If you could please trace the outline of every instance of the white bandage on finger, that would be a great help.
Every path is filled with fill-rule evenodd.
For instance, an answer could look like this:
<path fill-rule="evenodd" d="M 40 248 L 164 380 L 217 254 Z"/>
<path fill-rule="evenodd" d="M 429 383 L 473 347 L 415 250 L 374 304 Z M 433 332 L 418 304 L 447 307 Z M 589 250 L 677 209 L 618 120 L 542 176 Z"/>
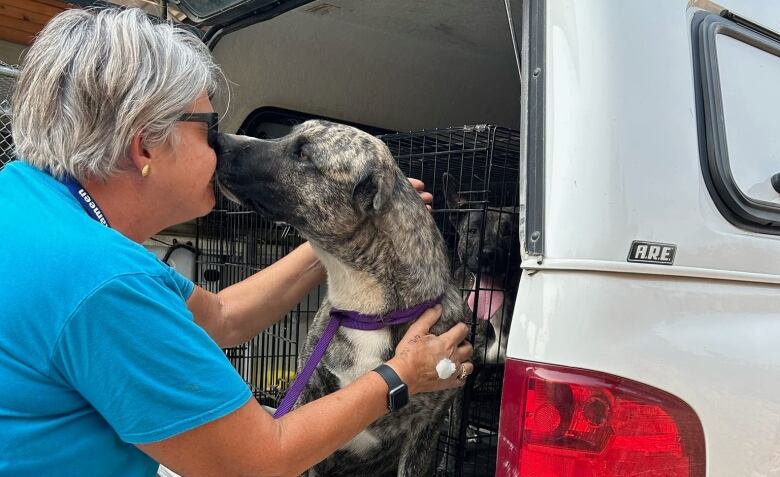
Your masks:
<path fill-rule="evenodd" d="M 456 370 L 456 366 L 454 362 L 447 358 L 443 358 L 437 363 L 436 370 L 439 377 L 441 380 L 447 379 L 453 375 Z"/>

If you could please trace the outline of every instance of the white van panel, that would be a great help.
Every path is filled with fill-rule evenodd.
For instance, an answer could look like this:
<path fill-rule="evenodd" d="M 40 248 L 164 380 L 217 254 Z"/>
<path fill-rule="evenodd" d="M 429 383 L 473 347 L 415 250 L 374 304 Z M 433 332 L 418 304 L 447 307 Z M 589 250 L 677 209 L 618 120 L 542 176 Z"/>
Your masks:
<path fill-rule="evenodd" d="M 639 10 L 635 2 L 565 0 L 547 2 L 546 61 L 546 150 L 545 257 L 560 259 L 588 259 L 624 262 L 633 240 L 653 241 L 677 245 L 675 265 L 714 270 L 729 270 L 780 275 L 780 237 L 747 232 L 732 225 L 717 211 L 702 177 L 699 154 L 688 4 L 683 1 L 668 1 Z M 774 18 L 780 17 L 780 2 L 764 2 L 774 5 Z"/>
<path fill-rule="evenodd" d="M 780 237 L 745 231 L 729 223 L 717 210 L 702 176 L 699 151 L 691 39 L 692 11 L 703 6 L 715 12 L 727 7 L 749 19 L 780 32 L 780 2 L 687 2 L 682 0 L 642 3 L 633 2 L 556 0 L 546 2 L 545 129 L 545 248 L 541 265 L 527 258 L 515 308 L 507 355 L 520 359 L 604 372 L 654 386 L 685 400 L 700 417 L 705 435 L 708 477 L 780 475 L 780 314 Z M 626 262 L 633 240 L 677 245 L 674 265 L 650 265 Z M 746 77 L 743 88 L 753 87 Z"/>

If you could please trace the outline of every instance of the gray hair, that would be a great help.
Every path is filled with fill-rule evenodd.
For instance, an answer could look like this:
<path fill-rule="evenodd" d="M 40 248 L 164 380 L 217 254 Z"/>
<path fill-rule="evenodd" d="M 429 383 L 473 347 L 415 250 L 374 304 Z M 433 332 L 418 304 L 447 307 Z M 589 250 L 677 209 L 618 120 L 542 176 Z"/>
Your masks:
<path fill-rule="evenodd" d="M 104 179 L 126 168 L 127 151 L 134 135 L 141 133 L 144 146 L 153 147 L 166 143 L 171 137 L 176 120 L 202 93 L 213 94 L 217 89 L 222 73 L 212 60 L 209 50 L 194 34 L 166 23 L 154 24 L 141 9 L 108 9 L 88 11 L 73 9 L 59 14 L 47 24 L 27 53 L 15 90 L 12 107 L 12 133 L 17 153 L 20 158 L 60 178 L 66 174 L 81 180 L 89 176 Z"/>

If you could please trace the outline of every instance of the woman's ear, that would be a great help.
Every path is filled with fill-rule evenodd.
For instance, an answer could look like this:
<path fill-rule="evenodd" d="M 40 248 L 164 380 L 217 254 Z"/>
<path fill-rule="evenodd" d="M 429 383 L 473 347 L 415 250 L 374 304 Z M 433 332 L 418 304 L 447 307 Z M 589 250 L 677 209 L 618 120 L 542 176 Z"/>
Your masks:
<path fill-rule="evenodd" d="M 133 136 L 128 151 L 129 158 L 135 169 L 141 174 L 144 168 L 150 164 L 152 160 L 152 152 L 144 146 L 141 131 Z"/>

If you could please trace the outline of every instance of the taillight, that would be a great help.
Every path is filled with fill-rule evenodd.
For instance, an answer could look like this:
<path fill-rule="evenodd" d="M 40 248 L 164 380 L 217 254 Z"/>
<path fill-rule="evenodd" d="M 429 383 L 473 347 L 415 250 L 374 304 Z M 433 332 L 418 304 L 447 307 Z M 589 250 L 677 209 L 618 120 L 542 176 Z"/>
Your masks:
<path fill-rule="evenodd" d="M 640 383 L 601 373 L 507 359 L 502 396 L 497 467 L 497 476 L 506 477 L 703 477 L 705 473 L 704 437 L 700 421 L 692 409 L 684 402 L 668 393 Z"/>

